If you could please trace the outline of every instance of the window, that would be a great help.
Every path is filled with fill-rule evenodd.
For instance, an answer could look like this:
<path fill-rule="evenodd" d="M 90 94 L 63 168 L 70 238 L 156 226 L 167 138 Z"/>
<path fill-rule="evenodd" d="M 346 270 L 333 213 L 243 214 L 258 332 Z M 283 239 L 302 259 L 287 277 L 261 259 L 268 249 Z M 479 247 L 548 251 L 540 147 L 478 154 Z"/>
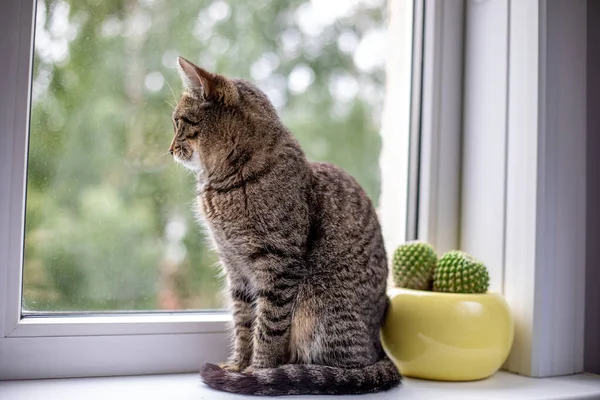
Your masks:
<path fill-rule="evenodd" d="M 199 229 L 190 217 L 191 179 L 164 155 L 170 134 L 168 115 L 179 85 L 173 69 L 173 58 L 180 53 L 215 71 L 252 79 L 267 92 L 312 159 L 334 160 L 357 177 L 377 204 L 388 251 L 407 238 L 417 237 L 434 243 L 439 251 L 459 247 L 485 260 L 491 269 L 492 289 L 505 295 L 517 320 L 515 344 L 505 368 L 521 374 L 543 377 L 583 371 L 587 207 L 584 196 L 586 179 L 586 75 L 588 7 L 585 2 L 442 0 L 355 0 L 338 3 L 322 0 L 173 2 L 162 0 L 114 1 L 68 0 L 28 1 L 5 0 L 0 5 L 0 54 L 0 183 L 0 379 L 135 374 L 195 371 L 203 361 L 221 361 L 228 353 L 227 322 L 211 265 L 217 260 L 201 244 Z"/>
<path fill-rule="evenodd" d="M 23 306 L 24 312 L 211 309 L 222 307 L 214 257 L 192 215 L 193 177 L 177 168 L 166 151 L 172 131 L 169 113 L 181 89 L 176 67 L 176 57 L 183 54 L 205 68 L 232 77 L 243 77 L 257 83 L 268 95 L 311 159 L 332 161 L 351 172 L 377 203 L 379 191 L 379 121 L 383 99 L 386 34 L 383 0 L 347 2 L 341 7 L 328 1 L 248 2 L 205 1 L 174 5 L 163 1 L 112 2 L 107 4 L 74 0 L 38 1 L 36 14 L 27 187 L 23 285 Z"/>
<path fill-rule="evenodd" d="M 413 1 L 356 0 L 333 4 L 325 0 L 199 1 L 169 2 L 162 0 L 118 1 L 63 0 L 27 1 L 10 0 L 2 4 L 2 14 L 11 21 L 2 27 L 15 42 L 9 46 L 11 79 L 0 95 L 8 106 L 1 128 L 8 133 L 1 138 L 2 186 L 9 188 L 0 197 L 1 240 L 7 259 L 0 262 L 0 313 L 0 377 L 23 378 L 195 371 L 203 361 L 224 359 L 228 350 L 225 328 L 229 318 L 223 309 L 215 258 L 192 215 L 193 177 L 178 168 L 166 152 L 172 135 L 170 113 L 181 87 L 174 62 L 180 54 L 217 73 L 250 79 L 266 92 L 311 159 L 333 161 L 355 176 L 378 207 L 388 232 L 402 232 L 393 239 L 403 241 L 406 223 L 413 18 Z M 395 61 L 389 61 L 386 86 L 386 63 L 391 50 Z M 388 13 L 394 26 L 387 27 Z M 387 46 L 392 36 L 396 47 Z"/>

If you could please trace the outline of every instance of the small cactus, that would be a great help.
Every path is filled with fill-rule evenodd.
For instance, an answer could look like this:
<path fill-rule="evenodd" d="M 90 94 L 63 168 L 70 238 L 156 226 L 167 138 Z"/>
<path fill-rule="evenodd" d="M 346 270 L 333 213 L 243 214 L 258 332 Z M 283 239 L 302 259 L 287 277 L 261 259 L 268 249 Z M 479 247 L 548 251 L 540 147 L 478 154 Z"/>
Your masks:
<path fill-rule="evenodd" d="M 465 252 L 454 250 L 442 255 L 437 264 L 433 278 L 433 290 L 439 292 L 464 293 L 486 293 L 489 286 L 489 275 L 487 269 L 483 263 Z"/>
<path fill-rule="evenodd" d="M 411 241 L 399 246 L 394 253 L 392 261 L 392 278 L 395 286 L 400 287 L 418 290 L 430 290 L 433 273 L 437 260 L 437 255 L 434 249 L 430 244 L 420 241 Z"/>

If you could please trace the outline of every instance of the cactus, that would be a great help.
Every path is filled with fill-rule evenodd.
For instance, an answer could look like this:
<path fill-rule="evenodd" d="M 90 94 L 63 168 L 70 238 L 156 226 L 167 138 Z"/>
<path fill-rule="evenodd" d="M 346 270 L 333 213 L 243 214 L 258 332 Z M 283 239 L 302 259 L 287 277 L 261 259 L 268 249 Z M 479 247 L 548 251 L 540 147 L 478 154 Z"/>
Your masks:
<path fill-rule="evenodd" d="M 433 271 L 437 262 L 437 255 L 434 249 L 430 244 L 420 241 L 411 241 L 399 246 L 394 253 L 392 261 L 392 278 L 395 286 L 418 290 L 430 290 Z"/>
<path fill-rule="evenodd" d="M 483 263 L 465 252 L 454 250 L 442 255 L 437 264 L 433 278 L 433 290 L 439 292 L 466 293 L 485 293 L 489 286 L 489 275 L 487 269 Z"/>

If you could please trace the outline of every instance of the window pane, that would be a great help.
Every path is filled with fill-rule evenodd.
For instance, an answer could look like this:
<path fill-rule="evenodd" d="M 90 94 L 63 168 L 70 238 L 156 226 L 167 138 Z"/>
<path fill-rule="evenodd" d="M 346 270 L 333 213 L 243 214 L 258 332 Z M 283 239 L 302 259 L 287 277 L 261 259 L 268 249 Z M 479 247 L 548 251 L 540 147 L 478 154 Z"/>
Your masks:
<path fill-rule="evenodd" d="M 170 113 L 181 88 L 175 65 L 179 54 L 212 71 L 252 80 L 268 94 L 287 126 L 295 133 L 310 159 L 330 161 L 342 166 L 358 180 L 377 204 L 379 190 L 380 114 L 383 100 L 386 34 L 384 0 L 358 0 L 339 2 L 327 0 L 192 1 L 140 0 L 40 0 L 37 6 L 27 191 L 23 310 L 28 311 L 77 311 L 211 309 L 222 307 L 216 255 L 208 248 L 202 230 L 193 219 L 194 177 L 177 167 L 167 152 L 172 136 Z"/>

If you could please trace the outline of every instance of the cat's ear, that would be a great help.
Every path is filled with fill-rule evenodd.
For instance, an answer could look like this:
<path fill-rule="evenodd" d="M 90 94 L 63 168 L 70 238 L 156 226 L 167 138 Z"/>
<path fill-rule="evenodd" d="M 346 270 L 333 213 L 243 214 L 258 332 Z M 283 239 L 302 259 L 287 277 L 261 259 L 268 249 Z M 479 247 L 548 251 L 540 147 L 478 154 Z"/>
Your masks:
<path fill-rule="evenodd" d="M 231 105 L 238 101 L 239 95 L 234 83 L 228 79 L 220 75 L 209 72 L 189 61 L 179 56 L 178 61 L 180 75 L 185 89 L 200 94 L 205 98 L 220 101 L 227 105 Z"/>
<path fill-rule="evenodd" d="M 208 95 L 212 89 L 211 85 L 214 78 L 212 74 L 199 67 L 193 63 L 181 57 L 178 57 L 179 72 L 183 83 L 184 88 L 190 91 L 201 92 L 205 95 Z"/>

